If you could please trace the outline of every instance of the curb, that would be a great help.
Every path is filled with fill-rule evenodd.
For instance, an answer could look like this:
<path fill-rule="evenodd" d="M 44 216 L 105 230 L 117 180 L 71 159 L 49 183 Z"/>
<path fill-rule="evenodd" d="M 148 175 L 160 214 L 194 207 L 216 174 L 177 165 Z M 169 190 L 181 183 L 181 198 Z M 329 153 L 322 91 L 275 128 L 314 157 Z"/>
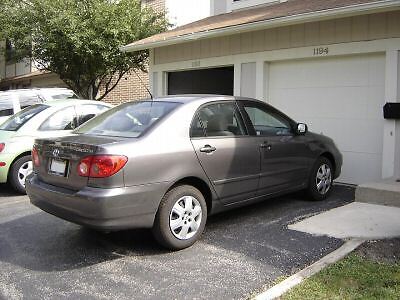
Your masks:
<path fill-rule="evenodd" d="M 325 256 L 316 262 L 293 275 L 269 289 L 259 294 L 252 299 L 255 300 L 268 300 L 275 299 L 281 296 L 286 292 L 306 279 L 317 273 L 329 265 L 334 263 L 343 258 L 348 254 L 354 250 L 363 243 L 365 242 L 365 240 L 357 239 L 351 239 L 343 244 L 342 246 L 329 254 Z"/>

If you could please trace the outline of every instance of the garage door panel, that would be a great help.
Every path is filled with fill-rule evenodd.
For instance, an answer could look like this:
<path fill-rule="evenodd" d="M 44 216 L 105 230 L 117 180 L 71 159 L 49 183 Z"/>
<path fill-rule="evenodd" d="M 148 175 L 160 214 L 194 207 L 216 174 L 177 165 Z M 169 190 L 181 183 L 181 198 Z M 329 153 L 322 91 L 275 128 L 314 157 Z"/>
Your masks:
<path fill-rule="evenodd" d="M 371 141 L 369 136 L 380 136 L 383 129 L 380 122 L 375 121 L 369 122 L 371 121 L 361 120 L 356 123 L 350 120 L 323 118 L 311 118 L 307 120 L 307 122 L 310 131 L 328 136 L 333 138 L 341 152 L 345 151 L 365 153 L 376 154 L 382 155 L 382 143 L 378 141 Z"/>
<path fill-rule="evenodd" d="M 342 176 L 337 181 L 348 183 L 359 184 L 367 182 L 373 182 L 377 178 L 381 178 L 381 155 L 367 154 L 363 153 L 343 152 L 344 159 L 343 163 L 342 172 Z"/>
<path fill-rule="evenodd" d="M 382 107 L 384 101 L 384 97 L 385 91 L 384 85 L 380 85 L 382 86 L 372 86 L 368 87 L 367 104 L 367 113 L 366 117 L 369 119 L 381 120 L 382 121 L 383 114 Z"/>
<path fill-rule="evenodd" d="M 369 104 L 367 100 L 369 96 L 368 94 L 369 90 L 361 87 L 316 87 L 314 88 L 300 88 L 270 89 L 270 95 L 272 104 L 292 116 L 297 116 L 309 117 L 317 115 L 324 117 L 349 118 L 366 115 L 369 109 Z M 302 105 L 292 105 L 298 103 Z"/>
<path fill-rule="evenodd" d="M 374 72 L 374 67 L 379 63 L 379 59 L 373 61 L 370 67 L 368 57 L 359 58 L 345 57 L 340 60 L 333 58 L 327 58 L 311 60 L 305 60 L 282 62 L 270 65 L 270 69 L 271 85 L 278 88 L 285 88 L 289 87 L 293 88 L 306 87 L 324 87 L 345 86 L 368 86 L 370 81 L 378 77 Z M 364 77 L 359 75 L 364 73 Z M 307 64 L 306 68 L 303 67 Z"/>
<path fill-rule="evenodd" d="M 344 156 L 344 162 L 343 171 L 339 181 L 350 183 L 357 183 L 381 179 L 383 128 L 382 104 L 384 104 L 385 60 L 384 55 L 379 54 L 354 56 L 325 58 L 279 62 L 271 63 L 269 67 L 268 85 L 268 102 L 289 115 L 297 121 L 307 123 L 311 131 L 332 137 Z"/>

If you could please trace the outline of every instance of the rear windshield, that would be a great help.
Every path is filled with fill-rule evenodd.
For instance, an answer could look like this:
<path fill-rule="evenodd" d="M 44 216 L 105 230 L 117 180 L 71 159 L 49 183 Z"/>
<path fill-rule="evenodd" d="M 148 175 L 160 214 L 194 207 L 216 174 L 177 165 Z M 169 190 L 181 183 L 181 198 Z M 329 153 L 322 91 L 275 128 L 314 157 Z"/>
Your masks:
<path fill-rule="evenodd" d="M 49 106 L 42 104 L 38 104 L 36 105 L 30 106 L 19 112 L 8 119 L 2 124 L 0 126 L 0 130 L 12 131 L 16 131 L 32 118 L 39 113 L 49 107 Z"/>
<path fill-rule="evenodd" d="M 179 103 L 169 102 L 145 101 L 138 101 L 120 105 L 94 118 L 83 125 L 73 132 L 80 134 L 100 135 L 105 136 L 130 137 L 138 137 L 155 123 L 164 117 L 175 108 L 179 105 Z"/>

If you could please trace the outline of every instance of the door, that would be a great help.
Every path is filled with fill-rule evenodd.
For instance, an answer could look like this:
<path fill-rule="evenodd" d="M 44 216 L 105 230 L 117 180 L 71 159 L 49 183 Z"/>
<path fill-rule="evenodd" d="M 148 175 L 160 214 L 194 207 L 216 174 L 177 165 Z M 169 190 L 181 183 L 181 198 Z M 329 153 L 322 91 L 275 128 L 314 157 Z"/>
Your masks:
<path fill-rule="evenodd" d="M 251 142 L 251 138 L 248 134 L 236 104 L 233 100 L 232 102 L 226 102 L 207 104 L 201 107 L 196 114 L 193 121 L 191 131 L 191 140 L 199 160 L 221 201 L 225 204 L 230 204 L 248 199 L 255 196 L 258 185 L 260 164 L 259 150 L 256 144 Z"/>
<path fill-rule="evenodd" d="M 221 67 L 217 68 L 212 68 L 195 70 L 174 72 L 168 72 L 168 95 L 185 94 L 210 94 L 233 95 L 233 91 L 234 67 Z"/>
<path fill-rule="evenodd" d="M 247 120 L 251 125 L 251 134 L 255 135 L 259 149 L 261 164 L 260 180 L 257 195 L 264 195 L 296 188 L 305 184 L 313 161 L 311 152 L 304 136 L 294 134 L 293 126 L 293 122 L 285 116 L 271 107 L 260 102 L 252 101 L 240 101 L 241 106 Z"/>
<path fill-rule="evenodd" d="M 384 94 L 385 82 L 385 56 L 381 54 L 371 54 L 368 55 L 347 56 L 285 61 L 271 63 L 269 67 L 268 86 L 269 91 L 268 100 L 271 104 L 286 113 L 297 121 L 307 123 L 311 131 L 329 136 L 334 140 L 343 155 L 342 175 L 336 180 L 343 182 L 356 184 L 373 181 L 380 180 L 382 175 L 383 132 L 384 122 L 382 110 L 385 100 Z"/>

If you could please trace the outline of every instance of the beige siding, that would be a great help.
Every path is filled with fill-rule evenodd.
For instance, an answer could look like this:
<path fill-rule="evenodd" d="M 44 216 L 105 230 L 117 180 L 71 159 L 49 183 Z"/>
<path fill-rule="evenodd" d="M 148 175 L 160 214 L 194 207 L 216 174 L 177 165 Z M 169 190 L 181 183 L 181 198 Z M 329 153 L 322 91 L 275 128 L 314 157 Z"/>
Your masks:
<path fill-rule="evenodd" d="M 357 16 L 289 26 L 233 35 L 225 37 L 209 39 L 170 46 L 155 49 L 155 58 L 154 63 L 159 64 L 180 61 L 248 53 L 280 49 L 308 46 L 361 41 L 389 38 L 400 37 L 400 11 L 394 11 L 385 13 Z"/>

